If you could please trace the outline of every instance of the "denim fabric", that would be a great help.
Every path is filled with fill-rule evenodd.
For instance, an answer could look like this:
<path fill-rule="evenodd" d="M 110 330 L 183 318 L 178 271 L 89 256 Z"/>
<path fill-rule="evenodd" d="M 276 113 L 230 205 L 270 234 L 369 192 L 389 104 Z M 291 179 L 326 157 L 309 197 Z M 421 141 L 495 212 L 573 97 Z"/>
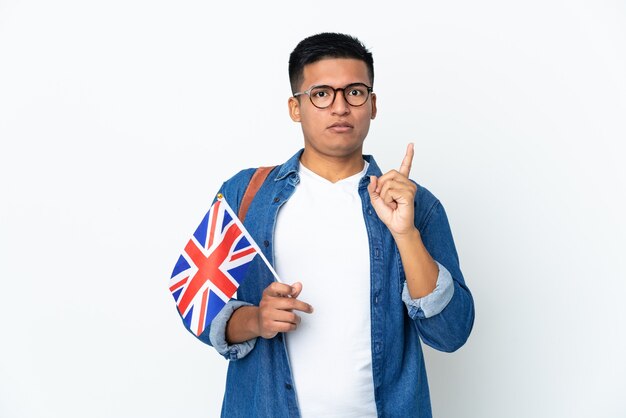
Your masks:
<path fill-rule="evenodd" d="M 439 272 L 435 289 L 429 294 L 421 298 L 415 299 L 411 299 L 406 281 L 403 286 L 402 299 L 407 307 L 409 315 L 412 319 L 422 319 L 429 318 L 441 312 L 447 305 L 452 298 L 454 293 L 454 284 L 451 275 L 445 267 L 435 260 L 439 268 Z"/>
<path fill-rule="evenodd" d="M 412 319 L 422 318 L 428 318 L 437 314 L 445 308 L 453 296 L 454 290 L 454 285 L 452 277 L 445 267 L 436 261 L 439 268 L 438 276 L 436 286 L 432 293 L 421 298 L 415 299 L 411 299 L 406 281 L 403 286 L 402 299 L 407 307 L 409 315 Z M 223 356 L 229 360 L 237 360 L 246 356 L 252 349 L 256 342 L 256 338 L 241 343 L 229 345 L 226 340 L 225 335 L 228 321 L 235 310 L 242 306 L 252 305 L 232 298 L 217 316 L 212 320 L 209 338 L 210 344 Z"/>
<path fill-rule="evenodd" d="M 229 345 L 225 338 L 227 324 L 234 311 L 240 307 L 245 306 L 250 306 L 251 304 L 242 301 L 231 299 L 213 319 L 211 325 L 209 336 L 209 343 L 223 356 L 229 360 L 237 360 L 246 356 L 254 347 L 256 343 L 256 338 L 237 344 Z"/>
<path fill-rule="evenodd" d="M 419 185 L 415 198 L 415 224 L 429 253 L 441 266 L 438 287 L 431 296 L 439 302 L 430 305 L 424 301 L 417 305 L 411 304 L 410 298 L 405 302 L 402 295 L 405 285 L 405 277 L 398 249 L 387 227 L 380 221 L 371 205 L 367 188 L 370 175 L 382 175 L 372 156 L 363 156 L 369 163 L 367 174 L 360 180 L 359 189 L 370 248 L 371 323 L 372 364 L 376 404 L 379 417 L 432 417 L 426 372 L 420 340 L 438 351 L 452 352 L 461 347 L 470 335 L 474 320 L 474 308 L 472 296 L 464 281 L 446 214 L 440 202 L 427 190 Z M 222 413 L 222 417 L 299 417 L 298 404 L 283 335 L 279 334 L 271 339 L 258 338 L 246 356 L 238 347 L 231 347 L 234 351 L 224 351 L 224 347 L 217 347 L 227 358 L 235 360 L 229 363 Z M 297 171 L 301 150 L 284 164 L 274 169 L 258 192 L 249 209 L 244 224 L 271 264 L 274 258 L 274 228 L 280 206 L 292 195 L 299 180 Z M 237 301 L 231 301 L 226 307 L 241 303 L 258 305 L 264 289 L 275 279 L 260 259 L 256 257 L 237 293 Z M 247 169 L 238 173 L 223 184 L 220 191 L 236 212 L 254 169 Z M 197 338 L 211 345 L 210 335 L 223 333 L 224 319 L 213 323 Z M 453 289 L 442 278 L 442 266 L 450 276 Z M 223 329 L 211 331 L 214 325 Z M 439 291 L 444 295 L 433 295 Z"/>

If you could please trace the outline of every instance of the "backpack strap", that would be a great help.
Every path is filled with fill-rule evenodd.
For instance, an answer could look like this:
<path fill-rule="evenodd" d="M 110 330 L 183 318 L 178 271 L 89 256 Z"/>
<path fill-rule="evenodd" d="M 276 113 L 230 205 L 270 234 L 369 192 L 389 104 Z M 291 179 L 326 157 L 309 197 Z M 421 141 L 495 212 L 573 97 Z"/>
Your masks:
<path fill-rule="evenodd" d="M 249 207 L 257 192 L 260 188 L 269 174 L 276 166 L 269 166 L 267 167 L 261 167 L 257 168 L 252 177 L 246 189 L 243 197 L 241 203 L 238 214 L 239 219 L 243 223 L 247 213 Z"/>

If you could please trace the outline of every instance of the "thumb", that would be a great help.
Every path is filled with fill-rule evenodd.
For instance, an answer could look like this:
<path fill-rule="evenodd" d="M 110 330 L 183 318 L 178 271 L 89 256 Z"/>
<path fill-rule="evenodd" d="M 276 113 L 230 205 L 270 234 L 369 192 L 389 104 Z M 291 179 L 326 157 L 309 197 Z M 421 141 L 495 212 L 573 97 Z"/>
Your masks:
<path fill-rule="evenodd" d="M 367 189 L 369 194 L 372 201 L 379 198 L 379 194 L 376 191 L 378 181 L 377 177 L 372 175 L 371 177 L 370 175 L 370 182 Z"/>
<path fill-rule="evenodd" d="M 301 292 L 302 290 L 302 283 L 298 282 L 296 282 L 292 284 L 292 292 L 290 296 L 293 298 L 297 298 Z"/>
<path fill-rule="evenodd" d="M 370 176 L 370 183 L 368 186 L 368 191 L 370 198 L 371 204 L 374 209 L 379 216 L 390 210 L 384 202 L 380 195 L 376 190 L 378 183 L 378 178 L 375 176 Z"/>

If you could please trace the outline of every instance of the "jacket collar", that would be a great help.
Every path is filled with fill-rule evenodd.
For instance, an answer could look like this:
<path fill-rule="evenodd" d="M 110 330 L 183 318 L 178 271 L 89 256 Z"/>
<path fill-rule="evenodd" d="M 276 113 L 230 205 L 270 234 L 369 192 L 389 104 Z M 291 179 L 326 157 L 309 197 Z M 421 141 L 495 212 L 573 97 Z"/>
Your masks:
<path fill-rule="evenodd" d="M 276 178 L 275 177 L 275 181 L 283 180 L 283 179 L 292 174 L 298 172 L 299 164 L 299 159 L 305 149 L 301 149 L 294 154 L 291 158 L 281 165 Z"/>

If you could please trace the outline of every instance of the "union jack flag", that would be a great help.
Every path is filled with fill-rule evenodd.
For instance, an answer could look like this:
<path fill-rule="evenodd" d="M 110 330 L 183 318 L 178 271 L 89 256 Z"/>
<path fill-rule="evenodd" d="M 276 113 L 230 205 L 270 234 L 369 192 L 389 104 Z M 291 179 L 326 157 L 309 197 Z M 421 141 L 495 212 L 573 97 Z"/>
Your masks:
<path fill-rule="evenodd" d="M 258 247 L 223 197 L 219 195 L 217 200 L 211 207 L 186 245 L 175 266 L 170 279 L 169 288 L 186 327 L 198 337 L 207 326 L 236 292 L 253 258 L 259 253 L 266 261 Z"/>

